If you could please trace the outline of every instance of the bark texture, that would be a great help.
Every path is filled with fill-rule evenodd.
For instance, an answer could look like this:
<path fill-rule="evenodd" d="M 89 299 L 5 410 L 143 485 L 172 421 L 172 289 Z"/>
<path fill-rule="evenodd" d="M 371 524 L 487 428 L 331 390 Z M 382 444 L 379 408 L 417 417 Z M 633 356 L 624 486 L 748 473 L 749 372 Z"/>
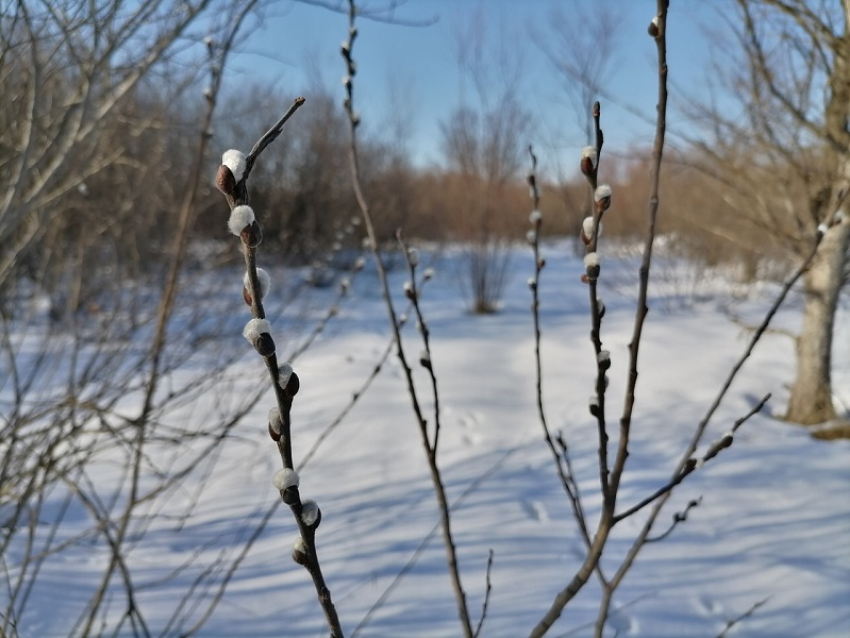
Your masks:
<path fill-rule="evenodd" d="M 786 419 L 803 424 L 816 424 L 835 419 L 837 415 L 832 399 L 831 366 L 835 317 L 850 240 L 850 211 L 848 205 L 850 186 L 850 2 L 843 1 L 844 33 L 835 35 L 832 41 L 834 60 L 828 79 L 828 98 L 825 103 L 823 126 L 823 140 L 830 170 L 821 191 L 827 195 L 811 203 L 812 220 L 825 226 L 826 230 L 814 261 L 805 278 L 805 302 L 802 328 L 797 340 L 797 375 L 791 390 Z"/>

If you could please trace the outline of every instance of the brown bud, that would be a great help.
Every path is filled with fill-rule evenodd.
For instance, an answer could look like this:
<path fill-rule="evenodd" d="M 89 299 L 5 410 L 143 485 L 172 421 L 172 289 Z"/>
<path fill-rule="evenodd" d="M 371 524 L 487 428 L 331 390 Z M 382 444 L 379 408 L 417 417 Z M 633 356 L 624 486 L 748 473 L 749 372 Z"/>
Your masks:
<path fill-rule="evenodd" d="M 246 226 L 241 232 L 240 236 L 243 242 L 251 248 L 255 248 L 261 244 L 263 237 L 262 231 L 259 225 L 255 220 L 250 226 Z"/>
<path fill-rule="evenodd" d="M 649 35 L 653 38 L 658 38 L 660 34 L 660 30 L 658 24 L 658 18 L 654 17 L 649 26 L 647 30 Z"/>
<path fill-rule="evenodd" d="M 293 371 L 290 375 L 284 390 L 287 396 L 291 398 L 295 396 L 298 392 L 300 388 L 300 380 L 297 374 Z"/>
<path fill-rule="evenodd" d="M 268 357 L 275 353 L 275 344 L 270 334 L 266 333 L 261 333 L 254 343 L 254 347 L 261 356 Z"/>
<path fill-rule="evenodd" d="M 248 289 L 246 289 L 248 288 L 243 286 L 243 299 L 248 306 L 251 306 L 253 301 L 250 293 Z"/>
<path fill-rule="evenodd" d="M 306 553 L 298 549 L 294 549 L 292 553 L 292 557 L 293 561 L 302 566 L 306 566 L 308 562 L 308 557 Z"/>
<path fill-rule="evenodd" d="M 589 157 L 586 156 L 581 158 L 580 167 L 582 172 L 585 176 L 590 177 L 595 174 L 595 168 L 593 165 L 593 160 Z"/>
<path fill-rule="evenodd" d="M 281 491 L 281 497 L 283 502 L 288 505 L 292 506 L 299 501 L 299 494 L 297 486 L 291 486 Z"/>
<path fill-rule="evenodd" d="M 281 433 L 276 431 L 275 430 L 271 423 L 268 424 L 268 429 L 270 437 L 270 438 L 276 442 L 280 441 L 281 437 Z"/>
<path fill-rule="evenodd" d="M 236 182 L 231 170 L 225 165 L 221 165 L 218 170 L 216 177 L 216 186 L 223 194 L 228 195 L 232 193 L 235 188 Z"/>

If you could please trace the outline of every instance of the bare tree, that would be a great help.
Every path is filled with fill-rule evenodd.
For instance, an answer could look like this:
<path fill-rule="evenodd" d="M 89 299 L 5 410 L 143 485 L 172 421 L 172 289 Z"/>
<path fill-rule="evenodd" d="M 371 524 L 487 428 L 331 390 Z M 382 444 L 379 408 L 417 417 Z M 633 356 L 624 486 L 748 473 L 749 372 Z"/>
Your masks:
<path fill-rule="evenodd" d="M 14 11 L 0 18 L 0 79 L 5 97 L 17 105 L 18 112 L 6 121 L 0 133 L 0 146 L 6 150 L 0 163 L 0 175 L 5 186 L 0 193 L 0 285 L 7 281 L 13 268 L 44 232 L 48 219 L 64 211 L 57 201 L 85 184 L 86 180 L 121 159 L 126 150 L 121 142 L 106 148 L 97 143 L 109 122 L 108 115 L 121 105 L 152 69 L 181 51 L 181 45 L 193 36 L 190 30 L 216 3 L 212 0 L 177 2 L 170 0 L 146 0 L 130 8 L 118 1 L 91 3 L 79 0 L 45 3 L 15 1 Z"/>
<path fill-rule="evenodd" d="M 462 76 L 462 87 L 470 83 L 472 97 L 461 104 L 441 127 L 444 155 L 450 168 L 458 173 L 464 181 L 465 188 L 453 206 L 461 229 L 456 238 L 468 242 L 467 259 L 467 280 L 471 293 L 471 309 L 477 313 L 495 312 L 501 298 L 509 256 L 505 230 L 520 212 L 506 207 L 505 190 L 518 175 L 522 162 L 523 139 L 527 139 L 531 126 L 531 119 L 519 97 L 523 61 L 509 45 L 509 27 L 502 23 L 494 41 L 488 31 L 488 15 L 482 8 L 456 34 L 456 55 Z"/>
<path fill-rule="evenodd" d="M 172 218 L 161 238 L 165 265 L 154 284 L 140 277 L 129 285 L 124 273 L 103 260 L 80 270 L 79 277 L 98 277 L 98 269 L 106 270 L 98 300 L 106 305 L 56 328 L 17 308 L 26 290 L 10 300 L 11 313 L 0 312 L 4 327 L 0 351 L 0 389 L 4 394 L 0 470 L 2 525 L 0 536 L 4 589 L 0 611 L 0 635 L 24 635 L 34 616 L 29 601 L 44 590 L 43 574 L 50 563 L 97 549 L 102 559 L 79 587 L 80 608 L 65 607 L 59 620 L 70 635 L 150 635 L 149 607 L 140 588 L 136 548 L 143 547 L 146 534 L 170 516 L 161 516 L 191 476 L 202 485 L 214 470 L 221 444 L 250 406 L 239 400 L 214 420 L 172 422 L 168 413 L 176 406 L 209 401 L 209 388 L 220 380 L 234 353 L 219 343 L 213 351 L 203 348 L 221 334 L 220 326 L 209 332 L 196 323 L 211 294 L 185 275 L 189 235 L 211 135 L 211 122 L 227 58 L 256 2 L 248 2 L 223 12 L 206 25 L 215 33 L 204 42 L 201 63 L 189 79 L 206 70 L 208 83 L 204 91 L 189 81 L 201 120 L 194 125 L 197 144 L 183 155 L 171 155 L 168 145 L 137 147 L 140 135 L 113 136 L 114 148 L 104 132 L 115 132 L 111 113 L 132 114 L 133 97 L 143 111 L 141 93 L 119 93 L 100 121 L 87 120 L 78 111 L 96 107 L 110 73 L 125 73 L 95 64 L 85 82 L 92 94 L 72 96 L 67 111 L 58 96 L 75 85 L 63 76 L 91 45 L 98 55 L 99 35 L 91 39 L 87 30 L 97 24 L 111 34 L 128 15 L 114 5 L 113 23 L 89 22 L 109 15 L 81 2 L 76 13 L 44 6 L 45 15 L 33 16 L 22 2 L 14 19 L 10 33 L 41 37 L 27 43 L 34 56 L 29 61 L 4 57 L 4 81 L 21 71 L 35 77 L 49 69 L 47 62 L 67 65 L 53 71 L 57 92 L 44 96 L 48 82 L 21 85 L 38 119 L 21 119 L 9 133 L 22 132 L 32 154 L 14 158 L 1 168 L 18 179 L 5 194 L 9 276 L 25 250 L 40 249 L 46 230 L 20 224 L 46 222 L 55 210 L 75 211 L 63 201 L 100 171 L 116 171 L 114 188 L 127 185 L 127 192 L 109 197 L 103 188 L 103 208 L 81 227 L 80 252 L 97 252 L 124 219 L 110 217 L 110 206 L 135 207 L 139 188 L 151 184 L 163 196 Z M 243 524 L 223 552 L 211 558 L 198 551 L 166 579 L 182 573 L 192 581 L 182 597 L 173 601 L 163 633 L 194 634 L 214 612 L 233 574 L 265 522 Z M 202 495 L 197 488 L 194 496 L 171 512 L 178 528 L 189 524 Z M 192 361 L 203 361 L 204 372 L 174 383 L 173 372 Z M 130 127 L 156 124 L 168 129 L 167 119 L 129 117 Z M 163 166 L 186 175 L 180 189 L 171 189 Z M 40 60 L 34 53 L 53 42 L 57 59 Z M 173 15 L 145 14 L 137 19 L 167 25 Z M 118 469 L 109 481 L 96 480 L 113 462 Z M 122 162 L 131 165 L 132 180 L 119 180 Z M 69 138 L 54 116 L 76 130 Z M 174 15 L 201 8 L 185 4 Z M 74 162 L 87 158 L 94 164 L 80 167 Z M 131 63 L 126 72 L 139 84 Z M 150 36 L 150 24 L 136 27 Z M 50 19 L 63 20 L 55 31 Z M 67 521 L 78 513 L 80 524 Z M 31 197 L 29 209 L 21 194 Z M 153 10 L 153 2 L 138 8 Z M 42 137 L 52 131 L 55 141 Z"/>
<path fill-rule="evenodd" d="M 608 5 L 590 7 L 585 3 L 573 0 L 568 3 L 553 6 L 547 18 L 548 34 L 536 33 L 535 41 L 555 70 L 561 86 L 571 105 L 573 114 L 583 134 L 583 144 L 593 144 L 594 124 L 591 114 L 593 104 L 604 92 L 604 86 L 609 78 L 617 42 L 616 38 L 621 22 Z"/>
<path fill-rule="evenodd" d="M 816 424 L 837 418 L 832 396 L 831 363 L 835 315 L 850 247 L 850 216 L 847 212 L 850 170 L 850 2 L 787 0 L 736 0 L 736 14 L 728 19 L 724 33 L 733 37 L 732 56 L 716 74 L 737 100 L 739 109 L 701 108 L 697 114 L 710 124 L 710 140 L 694 141 L 702 156 L 696 163 L 716 180 L 739 221 L 743 220 L 798 264 L 816 247 L 816 254 L 803 279 L 804 308 L 802 326 L 796 339 L 797 373 L 791 389 L 786 419 L 803 424 Z"/>

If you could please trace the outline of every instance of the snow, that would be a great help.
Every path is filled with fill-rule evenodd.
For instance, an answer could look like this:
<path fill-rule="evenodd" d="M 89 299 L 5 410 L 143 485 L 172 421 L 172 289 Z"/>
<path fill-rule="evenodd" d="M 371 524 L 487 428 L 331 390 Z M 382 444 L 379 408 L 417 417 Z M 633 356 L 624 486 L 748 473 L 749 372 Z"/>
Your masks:
<path fill-rule="evenodd" d="M 767 601 L 729 631 L 732 637 L 850 636 L 850 441 L 819 442 L 802 429 L 770 417 L 782 413 L 793 374 L 793 344 L 787 336 L 770 332 L 747 363 L 696 452 L 700 455 L 768 392 L 774 393 L 766 409 L 736 431 L 734 443 L 684 481 L 658 520 L 658 534 L 693 500 L 702 499 L 667 539 L 646 546 L 615 596 L 607 635 L 658 637 L 714 636 L 760 601 Z M 374 269 L 367 267 L 352 283 L 338 315 L 298 360 L 301 389 L 292 406 L 292 443 L 302 497 L 323 504 L 316 545 L 323 572 L 347 636 L 355 635 L 404 638 L 460 636 L 425 455 L 398 361 L 393 356 L 304 468 L 298 463 L 372 373 L 391 337 Z M 438 459 L 453 510 L 453 526 L 465 591 L 475 622 L 483 605 L 488 551 L 493 549 L 492 591 L 482 637 L 526 636 L 582 562 L 584 547 L 543 437 L 536 410 L 534 342 L 527 277 L 535 272 L 530 249 L 519 247 L 511 261 L 512 272 L 500 313 L 473 317 L 458 292 L 456 254 L 447 250 L 436 264 L 424 249 L 420 258 L 436 268 L 419 301 L 430 331 L 430 364 L 439 382 L 442 426 Z M 207 462 L 215 471 L 192 474 L 130 531 L 135 535 L 125 557 L 138 588 L 136 601 L 153 635 L 179 635 L 198 621 L 225 573 L 267 514 L 268 520 L 229 581 L 224 596 L 197 635 L 212 638 L 328 635 L 309 575 L 290 558 L 298 527 L 269 479 L 280 469 L 280 455 L 268 433 L 268 415 L 275 402 L 263 363 L 240 339 L 245 355 L 229 365 L 225 379 L 197 401 L 158 418 L 181 427 L 210 420 L 260 382 L 268 388 Z M 757 284 L 746 299 L 733 300 L 730 286 L 703 273 L 700 295 L 685 296 L 675 263 L 659 258 L 657 271 L 641 348 L 631 450 L 618 501 L 621 511 L 664 484 L 750 334 L 728 315 L 754 325 L 778 288 L 772 284 Z M 543 244 L 547 262 L 539 281 L 545 408 L 551 429 L 564 433 L 588 516 L 593 523 L 600 509 L 596 422 L 587 409 L 596 376 L 583 263 L 567 243 Z M 91 536 L 46 559 L 17 628 L 21 637 L 47 638 L 67 636 L 97 585 L 111 554 L 103 543 Z M 613 285 L 599 279 L 607 304 L 601 339 L 611 361 L 606 406 L 614 451 L 635 308 L 622 280 Z M 592 578 L 547 635 L 591 636 L 601 589 Z M 850 405 L 850 322 L 845 298 L 836 323 L 834 383 L 840 405 Z M 601 560 L 606 574 L 612 575 L 644 520 L 644 512 L 617 525 Z M 91 462 L 88 478 L 107 495 L 125 473 L 121 453 L 104 451 Z M 90 513 L 73 501 L 55 543 L 92 528 Z M 414 376 L 433 433 L 429 371 L 414 365 Z M 156 462 L 165 467 L 206 444 L 202 439 L 177 450 L 163 446 Z M 109 619 L 118 620 L 126 609 L 117 575 L 110 596 Z M 799 320 L 799 298 L 777 317 L 779 327 L 794 328 Z M 26 535 L 4 553 L 3 562 L 14 575 Z M 390 272 L 399 310 L 404 310 L 404 271 Z M 236 284 L 227 294 L 236 320 L 247 313 Z M 421 337 L 410 326 L 403 330 L 409 355 L 422 351 Z M 324 300 L 335 304 L 334 290 L 312 290 L 317 318 Z M 305 319 L 302 314 L 275 318 L 281 332 Z M 168 623 L 193 583 L 197 585 L 178 622 Z M 63 491 L 56 489 L 45 514 L 59 510 Z M 282 269 L 269 268 L 277 281 L 299 280 Z M 626 267 L 633 261 L 605 253 L 606 261 Z M 4 586 L 0 604 L 6 609 L 8 590 Z"/>

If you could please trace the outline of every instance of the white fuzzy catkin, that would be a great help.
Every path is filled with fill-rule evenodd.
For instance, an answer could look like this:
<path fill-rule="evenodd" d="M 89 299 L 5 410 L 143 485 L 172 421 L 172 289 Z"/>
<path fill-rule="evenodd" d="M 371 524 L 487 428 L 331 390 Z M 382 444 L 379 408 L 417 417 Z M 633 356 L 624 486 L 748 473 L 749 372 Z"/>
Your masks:
<path fill-rule="evenodd" d="M 610 352 L 606 350 L 602 350 L 597 354 L 597 359 L 598 363 L 610 362 Z"/>
<path fill-rule="evenodd" d="M 259 294 L 260 301 L 267 296 L 270 286 L 270 277 L 266 270 L 257 267 L 257 277 L 260 289 Z M 246 289 L 251 291 L 249 274 L 246 270 L 243 280 L 243 284 Z"/>
<path fill-rule="evenodd" d="M 538 209 L 534 209 L 529 216 L 529 220 L 531 224 L 535 225 L 539 224 L 542 220 L 542 213 Z"/>
<path fill-rule="evenodd" d="M 425 280 L 429 280 L 434 277 L 435 272 L 433 268 L 430 267 L 425 269 L 423 273 L 423 277 Z"/>
<path fill-rule="evenodd" d="M 419 262 L 419 255 L 418 251 L 414 248 L 409 248 L 407 252 L 408 258 L 410 265 L 414 267 L 418 266 Z"/>
<path fill-rule="evenodd" d="M 291 376 L 294 372 L 292 366 L 288 363 L 284 363 L 279 366 L 278 375 L 278 382 L 281 387 L 285 389 L 288 384 Z"/>
<path fill-rule="evenodd" d="M 246 156 L 241 151 L 234 149 L 230 149 L 225 152 L 222 157 L 222 164 L 229 168 L 237 184 L 241 180 L 244 174 L 246 166 Z"/>
<path fill-rule="evenodd" d="M 253 344 L 259 337 L 262 333 L 271 334 L 271 323 L 266 319 L 260 319 L 254 318 L 247 322 L 247 323 L 243 329 L 243 335 L 247 340 Z"/>
<path fill-rule="evenodd" d="M 302 501 L 301 519 L 303 523 L 309 527 L 313 526 L 319 518 L 319 508 L 316 502 L 308 499 Z"/>
<path fill-rule="evenodd" d="M 586 268 L 588 268 L 599 265 L 599 258 L 598 253 L 594 252 L 590 252 L 585 255 L 584 260 L 584 264 Z"/>
<path fill-rule="evenodd" d="M 588 158 L 591 162 L 593 168 L 595 169 L 597 165 L 598 157 L 595 147 L 591 146 L 587 146 L 582 149 L 582 159 Z"/>
<path fill-rule="evenodd" d="M 592 239 L 594 234 L 594 218 L 589 216 L 584 219 L 582 225 L 583 232 L 588 239 Z"/>
<path fill-rule="evenodd" d="M 610 185 L 606 184 L 602 184 L 595 189 L 594 198 L 596 202 L 598 202 L 606 198 L 610 198 L 612 195 L 612 189 Z"/>
<path fill-rule="evenodd" d="M 228 226 L 232 234 L 238 237 L 245 228 L 252 225 L 255 220 L 255 216 L 251 207 L 246 205 L 241 205 L 233 208 L 228 222 Z"/>
<path fill-rule="evenodd" d="M 273 481 L 273 484 L 275 488 L 281 491 L 291 487 L 298 487 L 300 480 L 298 473 L 294 470 L 289 468 L 283 468 L 275 473 Z"/>

